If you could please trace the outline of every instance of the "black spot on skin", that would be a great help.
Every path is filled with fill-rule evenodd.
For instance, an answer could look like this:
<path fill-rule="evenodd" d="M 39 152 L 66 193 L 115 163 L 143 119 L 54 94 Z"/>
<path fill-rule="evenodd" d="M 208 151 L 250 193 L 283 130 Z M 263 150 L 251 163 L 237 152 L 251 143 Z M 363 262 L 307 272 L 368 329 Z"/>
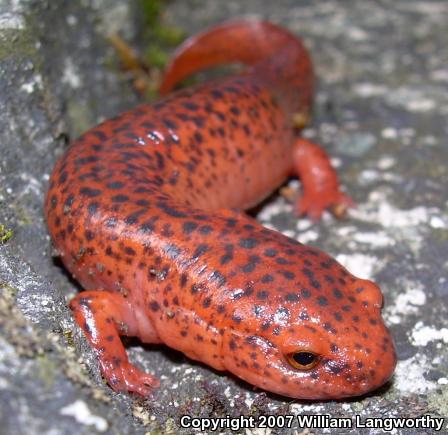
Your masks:
<path fill-rule="evenodd" d="M 276 326 L 272 331 L 273 335 L 278 336 L 280 335 L 281 331 L 280 327 L 278 326 Z"/>
<path fill-rule="evenodd" d="M 339 289 L 335 288 L 333 290 L 333 294 L 337 299 L 341 299 L 343 298 L 343 294 L 342 293 Z"/>
<path fill-rule="evenodd" d="M 258 299 L 264 300 L 268 298 L 269 294 L 270 293 L 264 290 L 261 291 L 257 292 L 257 295 L 256 295 Z"/>
<path fill-rule="evenodd" d="M 91 163 L 97 162 L 99 159 L 99 157 L 97 156 L 93 156 L 93 155 L 91 156 L 83 157 L 79 158 L 74 161 L 75 165 L 83 166 L 84 165 Z"/>
<path fill-rule="evenodd" d="M 94 239 L 95 236 L 93 232 L 89 230 L 86 230 L 84 233 L 86 240 L 90 241 Z"/>
<path fill-rule="evenodd" d="M 327 298 L 323 296 L 319 296 L 317 299 L 319 305 L 322 306 L 327 306 L 328 304 L 328 300 Z"/>
<path fill-rule="evenodd" d="M 234 248 L 232 244 L 227 244 L 225 247 L 225 252 L 226 252 L 220 259 L 220 264 L 223 265 L 224 265 L 232 261 L 233 259 L 233 254 Z"/>
<path fill-rule="evenodd" d="M 237 345 L 235 341 L 233 339 L 231 340 L 230 340 L 229 344 L 229 348 L 234 351 L 235 350 L 237 349 Z"/>
<path fill-rule="evenodd" d="M 89 215 L 94 215 L 97 211 L 99 207 L 99 203 L 97 202 L 90 202 L 87 208 Z"/>
<path fill-rule="evenodd" d="M 127 255 L 134 256 L 136 255 L 136 251 L 132 248 L 130 247 L 126 247 L 125 246 L 124 251 Z"/>
<path fill-rule="evenodd" d="M 135 202 L 135 204 L 140 206 L 147 207 L 151 204 L 150 203 L 148 200 L 142 199 L 140 199 Z"/>
<path fill-rule="evenodd" d="M 269 248 L 264 251 L 264 255 L 268 257 L 275 257 L 277 254 L 278 253 L 277 250 L 270 248 Z"/>
<path fill-rule="evenodd" d="M 301 289 L 301 294 L 303 298 L 307 299 L 311 297 L 311 291 L 307 289 Z"/>
<path fill-rule="evenodd" d="M 335 312 L 334 314 L 334 318 L 338 321 L 342 321 L 343 319 L 342 315 L 338 312 Z"/>
<path fill-rule="evenodd" d="M 227 220 L 226 218 L 226 226 L 230 228 L 232 228 L 236 226 L 237 222 L 237 220 L 232 218 L 228 218 Z"/>
<path fill-rule="evenodd" d="M 289 320 L 290 314 L 289 310 L 285 307 L 281 307 L 277 310 L 276 315 L 278 315 L 282 318 L 287 317 Z"/>
<path fill-rule="evenodd" d="M 214 99 L 222 99 L 224 95 L 222 92 L 216 89 L 217 90 L 213 90 L 212 89 L 211 94 Z"/>
<path fill-rule="evenodd" d="M 194 138 L 197 143 L 200 144 L 203 142 L 203 138 L 202 134 L 196 131 L 194 134 Z"/>
<path fill-rule="evenodd" d="M 126 225 L 133 225 L 137 223 L 138 223 L 139 218 L 144 214 L 145 214 L 145 210 L 142 210 L 135 212 L 126 217 L 125 221 Z"/>
<path fill-rule="evenodd" d="M 334 353 L 336 353 L 340 350 L 339 349 L 334 343 L 331 343 L 330 347 L 330 351 Z"/>
<path fill-rule="evenodd" d="M 172 129 L 176 129 L 177 128 L 177 124 L 173 121 L 169 119 L 163 119 L 162 121 L 164 125 L 168 128 Z"/>
<path fill-rule="evenodd" d="M 185 234 L 189 234 L 193 232 L 198 226 L 199 225 L 195 222 L 191 221 L 188 221 L 183 223 L 183 231 Z"/>
<path fill-rule="evenodd" d="M 68 176 L 67 172 L 65 171 L 63 171 L 60 175 L 58 182 L 59 184 L 63 184 L 67 180 Z"/>
<path fill-rule="evenodd" d="M 280 257 L 278 258 L 276 258 L 276 263 L 280 265 L 285 265 L 290 263 L 287 259 Z"/>
<path fill-rule="evenodd" d="M 198 293 L 202 288 L 203 287 L 199 284 L 193 284 L 190 289 L 191 293 L 194 294 Z"/>
<path fill-rule="evenodd" d="M 197 111 L 199 108 L 200 107 L 196 104 L 195 103 L 185 102 L 186 103 L 182 103 L 182 106 L 188 110 L 193 111 Z"/>
<path fill-rule="evenodd" d="M 182 273 L 180 279 L 180 284 L 181 288 L 185 287 L 186 283 L 187 283 L 188 277 L 185 273 Z"/>
<path fill-rule="evenodd" d="M 238 324 L 241 323 L 242 319 L 242 317 L 236 314 L 233 314 L 232 317 L 232 321 Z"/>
<path fill-rule="evenodd" d="M 118 194 L 120 195 L 116 195 L 111 198 L 112 202 L 119 203 L 121 203 L 129 201 L 129 197 L 128 196 L 123 194 Z"/>
<path fill-rule="evenodd" d="M 239 107 L 233 106 L 230 107 L 230 112 L 235 115 L 238 116 L 240 114 L 240 110 L 237 108 Z"/>
<path fill-rule="evenodd" d="M 124 183 L 123 183 L 119 181 L 115 181 L 107 184 L 107 188 L 114 190 L 120 189 L 124 187 Z"/>
<path fill-rule="evenodd" d="M 337 331 L 332 327 L 331 323 L 327 322 L 323 323 L 323 328 L 327 331 L 331 333 L 336 334 Z"/>
<path fill-rule="evenodd" d="M 247 297 L 252 295 L 254 291 L 253 287 L 249 286 L 244 290 L 244 296 L 246 296 Z"/>
<path fill-rule="evenodd" d="M 218 313 L 222 314 L 223 313 L 226 311 L 225 306 L 220 304 L 220 306 L 219 304 L 216 308 Z"/>
<path fill-rule="evenodd" d="M 271 323 L 268 321 L 266 321 L 262 323 L 262 327 L 261 325 L 263 331 L 265 331 L 271 327 Z"/>
<path fill-rule="evenodd" d="M 298 302 L 299 300 L 299 296 L 297 294 L 293 293 L 289 293 L 285 296 L 285 300 L 289 302 Z"/>
<path fill-rule="evenodd" d="M 195 116 L 191 117 L 191 119 L 194 123 L 197 128 L 203 128 L 205 125 L 205 121 L 203 117 L 198 116 Z"/>
<path fill-rule="evenodd" d="M 251 238 L 246 238 L 240 239 L 239 244 L 240 247 L 247 249 L 251 249 L 257 246 L 259 242 L 254 238 L 250 237 Z"/>
<path fill-rule="evenodd" d="M 205 244 L 199 244 L 193 254 L 193 258 L 198 258 L 208 251 L 209 249 L 209 245 Z"/>
<path fill-rule="evenodd" d="M 269 274 L 265 274 L 261 279 L 261 282 L 264 283 L 272 282 L 274 280 L 273 276 Z"/>
<path fill-rule="evenodd" d="M 159 170 L 163 170 L 165 166 L 165 160 L 162 154 L 158 151 L 156 151 L 155 154 L 157 162 L 157 167 Z"/>
<path fill-rule="evenodd" d="M 213 230 L 213 228 L 209 225 L 204 225 L 199 228 L 199 232 L 204 235 L 206 235 L 210 234 Z"/>
<path fill-rule="evenodd" d="M 223 265 L 224 265 L 232 261 L 233 257 L 234 256 L 230 254 L 226 254 L 222 256 L 221 256 L 220 260 L 220 264 Z"/>
<path fill-rule="evenodd" d="M 309 315 L 305 312 L 304 311 L 299 314 L 299 319 L 304 320 L 309 320 Z"/>
<path fill-rule="evenodd" d="M 70 212 L 71 211 L 71 207 L 73 204 L 75 197 L 74 199 L 74 195 L 69 195 L 69 197 L 65 200 L 63 210 L 64 214 L 66 214 Z"/>
<path fill-rule="evenodd" d="M 286 279 L 291 280 L 295 279 L 295 275 L 294 273 L 290 271 L 284 270 L 285 271 L 280 271 L 280 272 Z"/>
<path fill-rule="evenodd" d="M 161 201 L 157 203 L 157 207 L 163 211 L 168 215 L 172 217 L 179 218 L 185 218 L 188 216 L 183 212 L 181 211 L 173 208 L 169 206 L 166 202 L 162 201 Z"/>
<path fill-rule="evenodd" d="M 250 273 L 255 269 L 256 265 L 256 264 L 253 263 L 249 263 L 241 267 L 242 272 L 245 273 Z"/>
<path fill-rule="evenodd" d="M 313 287 L 317 289 L 320 289 L 321 287 L 321 285 L 319 281 L 315 279 L 311 279 L 310 282 L 312 286 Z"/>
<path fill-rule="evenodd" d="M 205 309 L 206 308 L 210 307 L 211 303 L 211 299 L 210 297 L 206 297 L 203 302 L 202 305 Z"/>
<path fill-rule="evenodd" d="M 341 373 L 342 369 L 342 368 L 336 365 L 335 365 L 333 361 L 329 361 L 327 364 L 327 366 L 331 373 L 336 375 Z"/>
<path fill-rule="evenodd" d="M 154 312 L 156 312 L 160 310 L 160 306 L 158 302 L 156 301 L 151 301 L 149 305 L 150 309 Z"/>

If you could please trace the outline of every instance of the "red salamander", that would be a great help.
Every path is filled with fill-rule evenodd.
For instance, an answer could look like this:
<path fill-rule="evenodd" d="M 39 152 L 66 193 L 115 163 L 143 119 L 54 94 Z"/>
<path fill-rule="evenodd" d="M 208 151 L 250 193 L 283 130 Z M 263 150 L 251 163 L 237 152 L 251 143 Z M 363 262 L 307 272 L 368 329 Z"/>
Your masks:
<path fill-rule="evenodd" d="M 263 227 L 241 211 L 260 202 L 292 175 L 300 176 L 304 191 L 297 210 L 317 220 L 325 208 L 350 206 L 350 199 L 339 190 L 337 177 L 324 150 L 297 135 L 293 125 L 309 116 L 314 84 L 311 58 L 298 38 L 280 27 L 265 21 L 240 20 L 224 23 L 187 40 L 176 52 L 165 74 L 160 93 L 167 94 L 181 80 L 196 71 L 225 62 L 239 62 L 246 65 L 244 72 L 172 93 L 154 104 L 143 104 L 93 128 L 70 145 L 53 170 L 45 206 L 49 231 L 66 267 L 85 289 L 70 302 L 74 317 L 97 354 L 103 376 L 114 390 L 149 395 L 159 384 L 158 380 L 130 363 L 120 336 L 135 336 L 145 343 L 163 343 L 218 370 L 225 370 L 264 390 L 299 399 L 333 399 L 360 395 L 383 385 L 392 375 L 396 362 L 394 343 L 381 317 L 382 293 L 375 283 L 355 277 L 327 254 Z"/>

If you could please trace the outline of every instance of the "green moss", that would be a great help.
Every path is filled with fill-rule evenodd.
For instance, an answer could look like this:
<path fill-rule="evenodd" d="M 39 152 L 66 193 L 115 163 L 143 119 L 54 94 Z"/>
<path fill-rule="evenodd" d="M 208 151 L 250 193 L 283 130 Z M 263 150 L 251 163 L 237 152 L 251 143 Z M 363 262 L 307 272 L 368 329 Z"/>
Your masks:
<path fill-rule="evenodd" d="M 185 38 L 185 31 L 176 26 L 156 25 L 153 30 L 156 37 L 161 43 L 171 47 L 176 46 Z"/>
<path fill-rule="evenodd" d="M 7 291 L 8 297 L 10 301 L 14 300 L 15 297 L 18 291 L 18 289 L 3 281 L 0 281 L 0 289 L 3 289 Z"/>
<path fill-rule="evenodd" d="M 147 48 L 146 55 L 147 59 L 150 59 L 150 64 L 153 69 L 153 67 L 157 68 L 162 69 L 166 64 L 168 60 L 168 53 L 158 45 L 152 45 Z"/>
<path fill-rule="evenodd" d="M 433 411 L 437 415 L 444 416 L 448 415 L 448 388 L 443 388 L 439 389 L 429 395 L 428 398 L 429 409 Z"/>
<path fill-rule="evenodd" d="M 163 0 L 141 0 L 141 8 L 146 25 L 151 26 L 156 24 L 159 18 L 160 14 L 162 10 L 162 6 Z"/>
<path fill-rule="evenodd" d="M 4 59 L 11 56 L 23 56 L 30 57 L 35 55 L 36 51 L 35 46 L 33 43 L 33 39 L 30 34 L 30 33 L 24 30 L 8 29 L 0 29 L 0 60 Z"/>
<path fill-rule="evenodd" d="M 6 228 L 4 225 L 0 224 L 0 244 L 3 244 L 9 241 L 13 236 L 13 230 L 11 229 Z"/>
<path fill-rule="evenodd" d="M 71 330 L 66 330 L 68 331 L 62 331 L 62 333 L 64 336 L 67 342 L 67 345 L 72 348 L 75 346 L 73 335 L 73 334 Z"/>
<path fill-rule="evenodd" d="M 148 66 L 153 74 L 155 71 L 154 77 L 160 76 L 161 72 L 168 62 L 170 53 L 174 47 L 178 46 L 186 36 L 185 32 L 181 28 L 167 24 L 163 18 L 163 11 L 168 1 L 158 0 L 140 0 L 141 8 L 143 19 L 143 43 L 146 47 L 142 57 L 143 62 Z M 152 100 L 157 97 L 157 89 L 158 85 L 156 82 L 153 86 L 149 86 L 147 93 L 148 99 Z"/>

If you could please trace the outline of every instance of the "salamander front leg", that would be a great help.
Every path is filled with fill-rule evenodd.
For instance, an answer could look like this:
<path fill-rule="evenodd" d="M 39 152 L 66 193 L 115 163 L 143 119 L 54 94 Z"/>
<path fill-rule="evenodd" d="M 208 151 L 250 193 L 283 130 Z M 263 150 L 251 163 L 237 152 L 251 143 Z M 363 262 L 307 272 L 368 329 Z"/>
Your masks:
<path fill-rule="evenodd" d="M 99 360 L 102 374 L 112 388 L 116 391 L 126 391 L 136 393 L 142 396 L 148 396 L 154 388 L 159 387 L 159 381 L 153 376 L 143 372 L 129 362 L 126 352 L 119 335 L 136 336 L 140 335 L 134 311 L 127 300 L 120 294 L 103 291 L 83 291 L 70 302 L 70 307 L 77 323 L 83 331 L 90 344 L 95 350 Z"/>
<path fill-rule="evenodd" d="M 329 157 L 321 147 L 306 139 L 301 138 L 296 140 L 293 150 L 293 163 L 295 175 L 300 177 L 303 187 L 303 196 L 297 201 L 297 210 L 300 215 L 307 214 L 312 220 L 318 220 L 325 209 L 330 209 L 333 214 L 337 217 L 343 217 L 348 207 L 355 205 L 350 197 L 340 191 L 338 178 L 335 170 L 331 165 Z"/>

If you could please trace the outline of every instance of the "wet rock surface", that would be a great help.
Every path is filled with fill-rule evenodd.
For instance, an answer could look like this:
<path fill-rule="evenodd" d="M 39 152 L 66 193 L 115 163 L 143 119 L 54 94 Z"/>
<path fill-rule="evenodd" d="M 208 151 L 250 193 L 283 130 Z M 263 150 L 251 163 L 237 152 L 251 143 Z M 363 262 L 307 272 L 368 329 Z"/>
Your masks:
<path fill-rule="evenodd" d="M 333 157 L 344 185 L 358 205 L 343 222 L 326 215 L 318 224 L 292 217 L 292 205 L 277 193 L 256 212 L 261 223 L 329 252 L 360 277 L 373 279 L 382 287 L 385 298 L 384 316 L 396 340 L 399 362 L 392 383 L 366 397 L 340 402 L 304 403 L 263 394 L 229 375 L 216 372 L 163 347 L 143 347 L 136 341 L 129 342 L 130 359 L 160 377 L 162 385 L 154 400 L 144 401 L 114 393 L 102 383 L 93 354 L 72 322 L 66 303 L 78 289 L 53 256 L 43 218 L 42 205 L 51 168 L 70 140 L 98 122 L 138 103 L 105 35 L 114 28 L 131 43 L 137 43 L 139 4 L 128 6 L 118 1 L 73 2 L 9 1 L 0 3 L 0 224 L 14 232 L 0 243 L 0 419 L 3 433 L 143 433 L 151 431 L 181 433 L 177 425 L 182 414 L 214 417 L 246 415 L 327 414 L 336 417 L 418 417 L 425 414 L 448 416 L 448 196 L 445 189 L 448 184 L 448 55 L 447 42 L 448 3 L 415 1 L 375 2 L 364 1 L 326 2 L 248 0 L 244 2 L 174 1 L 165 5 L 164 19 L 190 34 L 228 18 L 241 15 L 267 18 L 280 23 L 303 37 L 314 58 L 319 85 L 313 123 L 303 134 L 323 144 Z M 338 433 L 377 433 L 373 429 L 351 428 Z M 436 433 L 432 429 L 414 430 L 406 433 Z M 247 433 L 269 433 L 250 429 Z M 293 431 L 274 429 L 270 433 Z"/>

